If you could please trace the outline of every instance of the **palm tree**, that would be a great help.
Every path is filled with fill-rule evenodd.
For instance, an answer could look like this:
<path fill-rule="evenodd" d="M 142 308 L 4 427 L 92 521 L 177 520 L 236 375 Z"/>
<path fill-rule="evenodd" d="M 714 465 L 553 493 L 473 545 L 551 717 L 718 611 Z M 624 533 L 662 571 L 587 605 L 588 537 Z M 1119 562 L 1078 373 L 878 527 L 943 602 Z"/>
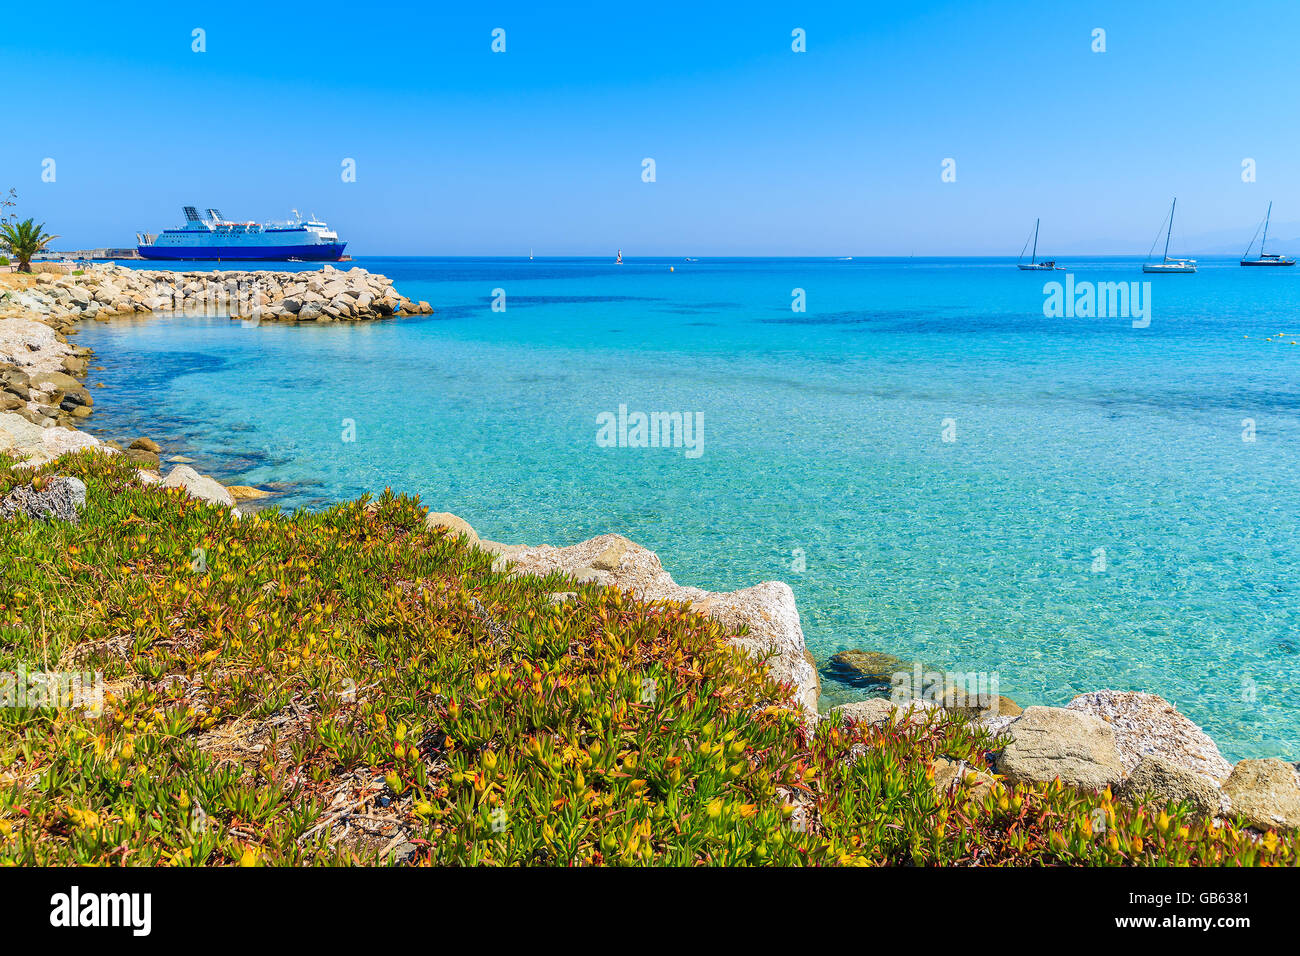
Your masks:
<path fill-rule="evenodd" d="M 44 233 L 44 223 L 34 226 L 34 220 L 30 218 L 23 222 L 0 224 L 0 244 L 9 250 L 18 260 L 18 272 L 31 273 L 31 260 L 34 255 L 44 250 L 48 243 L 60 237 Z"/>

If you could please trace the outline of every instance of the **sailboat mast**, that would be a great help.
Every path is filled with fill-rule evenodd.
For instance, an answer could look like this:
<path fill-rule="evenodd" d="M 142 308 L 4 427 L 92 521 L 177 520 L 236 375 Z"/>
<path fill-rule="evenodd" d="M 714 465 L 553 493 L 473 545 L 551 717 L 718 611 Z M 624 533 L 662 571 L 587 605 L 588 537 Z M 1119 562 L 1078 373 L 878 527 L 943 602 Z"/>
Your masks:
<path fill-rule="evenodd" d="M 1164 260 L 1168 261 L 1168 250 L 1172 228 L 1172 224 L 1176 207 L 1176 196 L 1171 207 L 1170 219 L 1167 234 L 1166 244 L 1164 252 Z"/>
<path fill-rule="evenodd" d="M 1271 201 L 1270 201 L 1267 214 L 1266 215 L 1266 219 L 1263 236 L 1261 242 L 1261 250 L 1260 255 L 1262 259 L 1264 255 L 1264 244 L 1266 243 L 1268 226 L 1271 215 Z"/>
<path fill-rule="evenodd" d="M 1035 233 L 1034 238 L 1033 250 L 1031 254 L 1031 264 L 1036 263 L 1036 249 L 1040 220 L 1036 219 Z"/>

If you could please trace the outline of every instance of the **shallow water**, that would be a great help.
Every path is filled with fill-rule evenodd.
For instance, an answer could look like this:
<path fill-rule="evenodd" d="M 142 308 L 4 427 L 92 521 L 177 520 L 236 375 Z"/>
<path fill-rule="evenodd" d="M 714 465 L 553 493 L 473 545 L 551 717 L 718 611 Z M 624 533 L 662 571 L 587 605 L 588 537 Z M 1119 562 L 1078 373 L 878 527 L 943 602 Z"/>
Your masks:
<path fill-rule="evenodd" d="M 1300 320 L 1294 309 L 1300 270 L 1243 270 L 1233 262 L 1204 262 L 1197 276 L 1141 276 L 1138 261 L 1090 260 L 1070 268 L 1078 281 L 1152 281 L 1151 327 L 1137 330 L 1127 318 L 1045 318 L 1043 284 L 1066 274 L 1026 274 L 995 260 L 644 260 L 621 265 L 585 260 L 357 259 L 439 310 L 434 316 L 361 325 L 245 327 L 226 318 L 164 317 L 87 324 L 79 337 L 105 365 L 90 427 L 109 437 L 150 436 L 230 483 L 293 482 L 283 504 L 314 507 L 387 487 L 418 492 L 432 508 L 462 514 L 485 538 L 565 544 L 613 530 L 654 549 L 679 583 L 726 590 L 778 577 L 794 587 L 810 647 L 821 664 L 841 648 L 881 649 L 951 671 L 997 672 L 1001 691 L 1021 703 L 1065 704 L 1075 693 L 1108 687 L 1160 693 L 1205 727 L 1227 756 L 1298 756 L 1300 653 L 1296 473 L 1300 447 Z M 690 458 L 683 449 L 598 446 L 597 415 L 628 410 L 703 413 L 702 455 Z M 825 677 L 823 707 L 861 693 Z M 805 289 L 807 312 L 791 311 L 793 289 Z M 493 289 L 505 289 L 506 312 L 492 311 Z M 1256 441 L 1243 441 L 1243 419 L 1255 421 Z"/>

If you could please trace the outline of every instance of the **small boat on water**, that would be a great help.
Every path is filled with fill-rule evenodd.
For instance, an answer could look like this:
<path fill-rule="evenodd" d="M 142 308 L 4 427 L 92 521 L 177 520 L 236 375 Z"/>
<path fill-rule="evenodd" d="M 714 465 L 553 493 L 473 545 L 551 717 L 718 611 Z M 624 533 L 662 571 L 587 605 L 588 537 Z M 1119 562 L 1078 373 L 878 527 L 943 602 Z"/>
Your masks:
<path fill-rule="evenodd" d="M 1271 218 L 1271 210 L 1272 202 L 1270 202 L 1263 225 L 1263 236 L 1260 243 L 1260 254 L 1254 258 L 1249 257 L 1250 251 L 1254 244 L 1254 237 L 1240 261 L 1240 266 L 1295 266 L 1296 259 L 1279 254 L 1269 254 L 1264 252 L 1269 222 Z M 1255 234 L 1259 234 L 1259 226 Z"/>
<path fill-rule="evenodd" d="M 623 257 L 622 259 L 621 249 L 617 251 L 615 263 L 613 264 L 622 265 L 623 263 Z"/>
<path fill-rule="evenodd" d="M 1168 219 L 1168 226 L 1163 258 L 1161 262 L 1154 262 L 1149 261 L 1143 263 L 1143 272 L 1154 274 L 1188 274 L 1197 272 L 1197 265 L 1195 259 L 1175 258 L 1169 257 L 1168 252 L 1176 203 L 1176 196 L 1173 201 Z"/>
<path fill-rule="evenodd" d="M 1031 262 L 1026 264 L 1022 261 L 1024 249 L 1023 245 L 1017 265 L 1020 271 L 1048 271 L 1061 270 L 1065 267 L 1058 266 L 1054 260 L 1044 260 L 1040 263 L 1036 258 L 1036 250 L 1038 238 L 1040 220 L 1036 219 L 1035 228 L 1033 234 L 1033 249 L 1031 253 Z M 1029 246 L 1029 238 L 1027 238 L 1025 246 Z"/>

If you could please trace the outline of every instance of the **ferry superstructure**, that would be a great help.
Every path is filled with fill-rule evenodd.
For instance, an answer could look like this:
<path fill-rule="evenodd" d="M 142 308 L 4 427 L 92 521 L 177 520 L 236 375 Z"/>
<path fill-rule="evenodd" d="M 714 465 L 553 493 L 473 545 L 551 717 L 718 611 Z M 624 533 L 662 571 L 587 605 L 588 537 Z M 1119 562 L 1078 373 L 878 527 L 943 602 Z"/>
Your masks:
<path fill-rule="evenodd" d="M 312 218 L 304 220 L 295 213 L 294 219 L 284 223 L 233 222 L 225 219 L 219 210 L 210 208 L 201 216 L 195 206 L 185 206 L 184 213 L 186 221 L 183 227 L 165 230 L 155 235 L 137 233 L 137 251 L 142 258 L 163 260 L 316 261 L 339 261 L 346 245 L 325 222 Z"/>

